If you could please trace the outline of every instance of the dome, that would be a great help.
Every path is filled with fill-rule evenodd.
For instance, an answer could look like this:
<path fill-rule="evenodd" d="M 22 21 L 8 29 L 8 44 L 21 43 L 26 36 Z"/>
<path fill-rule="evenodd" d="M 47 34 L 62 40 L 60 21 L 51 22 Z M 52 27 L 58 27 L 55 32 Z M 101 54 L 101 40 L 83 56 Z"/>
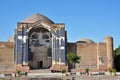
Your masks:
<path fill-rule="evenodd" d="M 80 41 L 76 41 L 79 43 L 93 43 L 95 42 L 89 39 L 85 38 L 83 39 L 78 40 Z"/>
<path fill-rule="evenodd" d="M 54 22 L 45 16 L 41 14 L 35 14 L 31 16 L 30 16 L 22 21 L 22 22 L 29 23 L 33 23 L 37 21 L 41 21 L 49 24 L 54 24 Z"/>

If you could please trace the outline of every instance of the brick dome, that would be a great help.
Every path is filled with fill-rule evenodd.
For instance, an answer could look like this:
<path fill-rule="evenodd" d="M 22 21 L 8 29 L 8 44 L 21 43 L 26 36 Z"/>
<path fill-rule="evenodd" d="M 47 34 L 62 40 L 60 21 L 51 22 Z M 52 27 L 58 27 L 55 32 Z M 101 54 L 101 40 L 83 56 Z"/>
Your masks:
<path fill-rule="evenodd" d="M 89 39 L 85 38 L 83 39 L 78 40 L 80 41 L 76 41 L 79 43 L 93 43 L 95 42 Z"/>
<path fill-rule="evenodd" d="M 22 21 L 22 22 L 27 23 L 33 23 L 39 21 L 44 22 L 50 24 L 54 24 L 54 22 L 45 16 L 41 14 L 37 13 L 38 14 L 32 14 L 34 15 L 30 16 Z"/>

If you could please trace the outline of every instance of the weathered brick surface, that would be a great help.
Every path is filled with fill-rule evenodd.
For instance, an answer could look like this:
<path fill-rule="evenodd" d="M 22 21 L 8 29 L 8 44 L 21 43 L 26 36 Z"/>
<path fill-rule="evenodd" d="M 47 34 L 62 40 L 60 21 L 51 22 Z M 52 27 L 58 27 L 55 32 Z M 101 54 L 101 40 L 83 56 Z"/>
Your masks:
<path fill-rule="evenodd" d="M 76 43 L 67 43 L 67 53 L 72 52 L 76 53 Z"/>
<path fill-rule="evenodd" d="M 14 65 L 14 72 L 19 71 L 24 72 L 28 72 L 29 70 L 29 66 L 16 65 Z"/>
<path fill-rule="evenodd" d="M 96 62 L 97 64 L 97 47 L 96 49 L 97 45 L 95 44 L 90 44 L 92 43 L 88 44 L 85 44 L 77 43 L 77 55 L 81 56 L 80 63 L 75 66 L 78 68 L 96 68 L 97 66 Z"/>
<path fill-rule="evenodd" d="M 109 68 L 113 66 L 113 61 L 112 63 L 113 59 L 113 55 L 112 57 L 113 49 L 113 42 L 112 37 L 108 37 L 110 36 L 106 37 L 105 38 L 104 42 L 102 42 L 94 43 L 92 40 L 86 39 L 86 41 L 78 41 L 75 43 L 68 43 L 67 46 L 67 53 L 71 52 L 75 52 L 77 55 L 81 57 L 80 62 L 81 63 L 76 64 L 76 70 L 74 71 L 83 71 L 87 68 L 88 68 L 92 71 L 107 71 L 108 69 Z"/>
<path fill-rule="evenodd" d="M 13 56 L 14 52 L 13 50 L 14 44 L 11 42 L 0 42 L 0 70 L 4 70 L 3 69 L 7 70 L 8 69 L 12 69 L 14 64 L 14 54 Z"/>
<path fill-rule="evenodd" d="M 75 43 L 67 43 L 67 53 L 72 52 L 76 53 L 79 56 L 81 56 L 80 63 L 78 64 L 76 64 L 76 69 L 73 71 L 83 71 L 87 68 L 89 68 L 91 72 L 92 71 L 104 71 L 108 70 L 108 66 L 110 67 L 112 65 L 112 61 L 110 64 L 109 58 L 112 59 L 112 52 L 110 52 L 114 50 L 111 50 L 113 46 L 112 40 L 110 41 L 109 37 L 108 39 L 108 43 L 106 39 L 105 38 L 105 42 L 93 43 L 83 43 L 85 44 L 77 42 Z M 20 65 L 14 66 L 14 43 L 10 42 L 0 42 L 0 72 L 11 72 L 16 70 L 20 70 L 24 72 L 28 71 L 29 70 L 29 66 L 24 66 Z M 61 71 L 63 68 L 68 69 L 68 67 L 64 65 L 56 65 L 58 64 L 51 66 L 51 69 L 56 70 Z"/>
<path fill-rule="evenodd" d="M 53 65 L 50 69 L 56 71 L 62 71 L 64 69 L 68 70 L 68 67 L 64 64 L 57 64 Z"/>

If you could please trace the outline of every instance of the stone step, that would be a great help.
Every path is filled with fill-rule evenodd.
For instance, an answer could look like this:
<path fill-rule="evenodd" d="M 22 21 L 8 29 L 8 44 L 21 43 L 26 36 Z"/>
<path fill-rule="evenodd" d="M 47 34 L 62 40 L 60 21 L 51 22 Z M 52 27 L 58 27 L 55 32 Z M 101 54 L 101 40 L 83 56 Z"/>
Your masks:
<path fill-rule="evenodd" d="M 37 76 L 42 77 L 49 77 L 47 78 L 52 77 L 62 77 L 62 73 L 28 73 L 27 75 L 31 77 L 34 77 L 36 76 L 39 77 Z"/>
<path fill-rule="evenodd" d="M 29 70 L 29 73 L 51 73 L 50 69 L 38 69 L 36 70 Z"/>

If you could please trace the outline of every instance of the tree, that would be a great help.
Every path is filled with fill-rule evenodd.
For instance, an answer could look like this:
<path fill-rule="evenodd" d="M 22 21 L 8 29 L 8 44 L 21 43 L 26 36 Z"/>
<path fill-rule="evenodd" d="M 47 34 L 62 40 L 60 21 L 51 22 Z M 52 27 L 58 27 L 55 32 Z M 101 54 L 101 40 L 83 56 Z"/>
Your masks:
<path fill-rule="evenodd" d="M 108 69 L 111 75 L 115 75 L 116 71 L 116 69 L 112 68 L 110 68 Z"/>
<path fill-rule="evenodd" d="M 114 50 L 114 64 L 117 71 L 120 71 L 120 46 Z"/>
<path fill-rule="evenodd" d="M 22 71 L 18 70 L 16 72 L 16 76 L 19 77 L 21 72 Z"/>
<path fill-rule="evenodd" d="M 62 71 L 62 79 L 64 75 L 65 76 L 66 76 L 65 72 L 66 74 L 66 69 L 62 69 L 61 73 Z"/>
<path fill-rule="evenodd" d="M 89 73 L 89 68 L 86 68 L 85 71 L 88 77 Z"/>
<path fill-rule="evenodd" d="M 73 64 L 73 68 L 75 68 L 75 64 L 78 63 L 79 63 L 80 57 L 81 56 L 79 56 L 75 53 L 71 52 L 67 54 L 67 58 L 70 63 Z"/>

